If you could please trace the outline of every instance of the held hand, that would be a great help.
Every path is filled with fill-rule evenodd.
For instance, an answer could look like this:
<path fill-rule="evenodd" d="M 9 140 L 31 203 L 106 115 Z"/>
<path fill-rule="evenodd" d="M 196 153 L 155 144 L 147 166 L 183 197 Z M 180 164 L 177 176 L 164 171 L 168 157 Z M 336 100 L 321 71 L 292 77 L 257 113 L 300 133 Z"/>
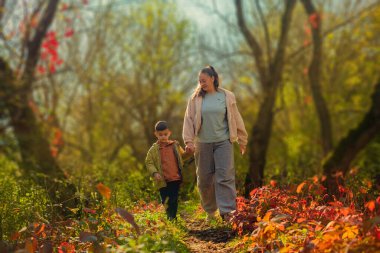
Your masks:
<path fill-rule="evenodd" d="M 244 145 L 240 145 L 240 152 L 243 156 L 245 154 L 246 150 L 246 146 Z"/>
<path fill-rule="evenodd" d="M 194 145 L 191 143 L 190 143 L 186 145 L 185 148 L 185 152 L 188 153 L 194 153 L 195 149 Z"/>
<path fill-rule="evenodd" d="M 154 178 L 157 182 L 158 181 L 162 180 L 162 178 L 160 174 L 158 173 L 154 173 Z"/>

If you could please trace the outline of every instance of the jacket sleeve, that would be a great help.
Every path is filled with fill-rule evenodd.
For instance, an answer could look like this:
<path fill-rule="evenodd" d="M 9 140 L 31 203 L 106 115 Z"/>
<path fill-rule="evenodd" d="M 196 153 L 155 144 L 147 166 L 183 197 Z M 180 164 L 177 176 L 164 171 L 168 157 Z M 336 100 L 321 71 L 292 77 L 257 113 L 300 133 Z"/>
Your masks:
<path fill-rule="evenodd" d="M 243 145 L 246 146 L 248 142 L 248 135 L 245 126 L 244 122 L 240 113 L 239 112 L 236 101 L 235 96 L 234 99 L 234 103 L 232 104 L 232 108 L 234 112 L 237 129 L 237 133 L 238 141 L 239 145 Z"/>
<path fill-rule="evenodd" d="M 150 149 L 147 154 L 145 161 L 145 164 L 148 171 L 151 176 L 153 176 L 154 173 L 158 172 L 158 171 L 155 165 L 154 164 L 153 158 L 152 155 L 152 149 Z"/>
<path fill-rule="evenodd" d="M 195 136 L 195 123 L 193 103 L 192 99 L 190 98 L 187 104 L 187 106 L 184 118 L 183 129 L 182 136 L 185 144 L 192 143 L 193 143 Z"/>

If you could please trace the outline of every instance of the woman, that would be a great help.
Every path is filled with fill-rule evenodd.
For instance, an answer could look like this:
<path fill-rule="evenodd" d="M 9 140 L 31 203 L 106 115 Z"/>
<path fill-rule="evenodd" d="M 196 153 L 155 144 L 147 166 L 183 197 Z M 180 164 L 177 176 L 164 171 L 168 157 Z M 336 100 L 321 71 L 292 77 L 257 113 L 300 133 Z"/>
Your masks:
<path fill-rule="evenodd" d="M 235 173 L 233 155 L 233 142 L 237 141 L 240 147 L 241 154 L 245 153 L 247 141 L 247 133 L 241 116 L 238 110 L 235 97 L 233 93 L 225 89 L 219 87 L 219 81 L 218 74 L 212 66 L 208 66 L 199 72 L 199 83 L 197 88 L 189 100 L 184 118 L 183 133 L 183 138 L 186 145 L 185 151 L 190 152 L 195 152 L 195 157 L 197 169 L 197 183 L 200 194 L 202 207 L 207 213 L 208 220 L 215 218 L 215 214 L 218 209 L 222 219 L 226 219 L 229 213 L 236 210 L 236 200 Z"/>

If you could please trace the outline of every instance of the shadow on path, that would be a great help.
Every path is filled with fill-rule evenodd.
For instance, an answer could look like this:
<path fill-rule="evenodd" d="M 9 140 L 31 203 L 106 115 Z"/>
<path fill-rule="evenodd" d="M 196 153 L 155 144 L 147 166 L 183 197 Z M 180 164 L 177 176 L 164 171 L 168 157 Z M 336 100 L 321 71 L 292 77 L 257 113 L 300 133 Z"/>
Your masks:
<path fill-rule="evenodd" d="M 208 225 L 205 221 L 199 220 L 193 220 L 189 218 L 185 218 L 186 222 L 186 226 L 188 233 L 188 235 L 185 241 L 189 249 L 193 252 L 200 252 L 204 253 L 211 252 L 223 252 L 221 253 L 233 252 L 233 248 L 228 248 L 226 245 L 230 240 L 234 238 L 235 234 L 229 227 L 225 226 L 221 226 L 217 227 Z"/>

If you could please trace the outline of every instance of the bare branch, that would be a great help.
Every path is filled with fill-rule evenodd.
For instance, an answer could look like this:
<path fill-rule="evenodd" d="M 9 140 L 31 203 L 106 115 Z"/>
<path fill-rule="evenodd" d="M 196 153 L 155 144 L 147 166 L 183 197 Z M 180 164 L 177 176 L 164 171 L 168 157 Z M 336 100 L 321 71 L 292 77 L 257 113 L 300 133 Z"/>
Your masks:
<path fill-rule="evenodd" d="M 361 18 L 362 14 L 368 11 L 370 11 L 375 7 L 380 5 L 380 2 L 378 1 L 368 6 L 359 12 L 355 15 L 352 16 L 332 27 L 328 29 L 324 32 L 322 34 L 322 38 L 323 38 L 334 32 L 339 29 Z M 309 44 L 305 45 L 302 46 L 293 52 L 289 55 L 289 58 L 292 58 L 297 56 L 302 53 L 311 46 L 310 42 Z"/>
<path fill-rule="evenodd" d="M 0 21 L 1 23 L 4 11 L 6 0 L 0 0 Z M 1 28 L 0 30 L 1 32 Z"/>
<path fill-rule="evenodd" d="M 262 9 L 260 4 L 260 0 L 256 0 L 255 3 L 256 3 L 256 7 L 258 11 L 260 18 L 260 20 L 262 24 L 265 36 L 266 45 L 267 49 L 267 52 L 268 62 L 271 62 L 272 53 L 271 50 L 271 41 L 268 26 L 265 18 L 264 17 Z"/>
<path fill-rule="evenodd" d="M 312 56 L 311 61 L 309 67 L 308 75 L 311 89 L 319 120 L 320 124 L 321 138 L 322 142 L 322 146 L 325 156 L 332 149 L 333 145 L 332 130 L 330 114 L 328 109 L 327 104 L 322 93 L 322 90 L 320 82 L 321 78 L 322 54 L 322 42 L 323 44 L 321 33 L 321 17 L 314 6 L 312 0 L 301 0 L 301 1 L 308 16 L 312 34 L 313 46 Z"/>
<path fill-rule="evenodd" d="M 274 81 L 273 83 L 277 83 L 278 80 L 280 80 L 282 72 L 281 70 L 283 66 L 285 52 L 285 48 L 287 43 L 288 35 L 290 27 L 291 22 L 292 12 L 296 3 L 296 0 L 287 0 L 286 3 L 285 11 L 282 17 L 281 28 L 281 32 L 280 37 L 278 43 L 277 49 L 273 62 L 271 62 L 270 70 L 275 76 L 273 77 Z"/>
<path fill-rule="evenodd" d="M 245 19 L 243 13 L 242 3 L 241 0 L 235 0 L 235 3 L 238 22 L 239 27 L 247 43 L 251 49 L 254 58 L 257 66 L 261 82 L 262 84 L 266 83 L 267 77 L 267 70 L 264 64 L 263 55 L 262 50 L 257 40 L 249 30 L 246 24 Z"/>
<path fill-rule="evenodd" d="M 34 76 L 34 70 L 38 62 L 39 57 L 40 47 L 47 31 L 53 20 L 59 1 L 60 0 L 50 0 L 38 24 L 33 38 L 28 43 L 27 47 L 28 53 L 25 67 L 24 80 L 27 80 L 26 85 L 31 86 L 31 81 Z"/>
<path fill-rule="evenodd" d="M 17 51 L 13 48 L 7 43 L 7 39 L 3 32 L 1 30 L 0 33 L 0 38 L 4 41 L 2 42 L 6 49 L 10 50 L 9 51 L 12 55 L 12 57 L 16 58 L 20 58 L 20 56 Z"/>

